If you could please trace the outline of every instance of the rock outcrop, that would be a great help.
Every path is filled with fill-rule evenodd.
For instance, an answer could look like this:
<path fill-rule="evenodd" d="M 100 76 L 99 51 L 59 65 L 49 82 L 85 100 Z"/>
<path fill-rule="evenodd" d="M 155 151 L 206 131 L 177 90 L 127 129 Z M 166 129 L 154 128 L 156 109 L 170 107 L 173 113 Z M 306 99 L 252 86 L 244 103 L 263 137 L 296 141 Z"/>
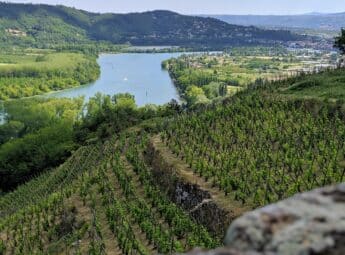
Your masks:
<path fill-rule="evenodd" d="M 195 251 L 190 254 L 219 255 L 273 254 L 286 255 L 345 255 L 345 183 L 336 186 L 317 189 L 313 191 L 296 195 L 291 198 L 282 201 L 245 214 L 233 222 L 228 230 L 225 240 L 226 248 L 219 250 L 205 252 Z"/>
<path fill-rule="evenodd" d="M 226 248 L 220 248 L 215 250 L 209 251 L 203 251 L 199 249 L 196 249 L 187 254 L 189 255 L 262 255 L 262 253 L 252 252 L 240 252 L 232 249 Z"/>
<path fill-rule="evenodd" d="M 235 221 L 228 230 L 225 240 L 226 245 L 238 250 L 245 251 L 274 252 L 278 254 L 345 254 L 345 183 L 334 187 L 330 187 L 319 189 L 306 193 L 296 195 L 291 198 L 249 213 Z"/>

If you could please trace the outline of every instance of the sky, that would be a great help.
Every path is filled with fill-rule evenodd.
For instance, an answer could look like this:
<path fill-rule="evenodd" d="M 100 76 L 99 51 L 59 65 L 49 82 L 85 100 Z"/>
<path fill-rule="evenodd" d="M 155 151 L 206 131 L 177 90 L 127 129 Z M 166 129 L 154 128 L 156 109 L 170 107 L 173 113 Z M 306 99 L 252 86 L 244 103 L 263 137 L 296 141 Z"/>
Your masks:
<path fill-rule="evenodd" d="M 152 10 L 170 10 L 185 14 L 260 14 L 264 15 L 269 14 L 299 14 L 315 12 L 329 13 L 340 12 L 345 12 L 345 0 L 0 0 L 0 1 L 26 3 L 43 3 L 55 5 L 56 4 L 61 4 L 95 12 L 112 12 L 117 13 L 138 12 Z"/>

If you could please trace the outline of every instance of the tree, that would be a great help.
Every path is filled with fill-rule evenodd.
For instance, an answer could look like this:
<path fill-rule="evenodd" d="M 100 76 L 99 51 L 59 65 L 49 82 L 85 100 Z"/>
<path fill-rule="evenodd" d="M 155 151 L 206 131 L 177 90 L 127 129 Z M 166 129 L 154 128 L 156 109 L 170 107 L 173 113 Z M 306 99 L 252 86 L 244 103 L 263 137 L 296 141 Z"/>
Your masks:
<path fill-rule="evenodd" d="M 35 133 L 31 133 L 21 138 L 11 140 L 0 147 L 0 188 L 6 191 L 11 189 L 24 182 L 29 178 L 38 174 L 48 168 L 55 167 L 61 163 L 69 156 L 71 151 L 76 148 L 72 138 L 72 129 L 71 124 L 62 122 L 53 126 L 49 126 L 41 129 Z"/>
<path fill-rule="evenodd" d="M 7 123 L 0 125 L 0 143 L 1 145 L 12 139 L 16 138 L 19 136 L 20 132 L 22 132 L 25 127 L 25 126 L 22 122 L 18 121 L 12 121 L 12 120 Z"/>
<path fill-rule="evenodd" d="M 200 88 L 194 85 L 193 85 L 187 88 L 186 95 L 187 101 L 189 105 L 193 105 L 197 103 L 207 102 L 208 100 L 202 88 Z"/>
<path fill-rule="evenodd" d="M 335 40 L 334 47 L 338 48 L 341 52 L 341 54 L 345 54 L 345 29 L 342 29 L 340 35 L 335 38 Z"/>

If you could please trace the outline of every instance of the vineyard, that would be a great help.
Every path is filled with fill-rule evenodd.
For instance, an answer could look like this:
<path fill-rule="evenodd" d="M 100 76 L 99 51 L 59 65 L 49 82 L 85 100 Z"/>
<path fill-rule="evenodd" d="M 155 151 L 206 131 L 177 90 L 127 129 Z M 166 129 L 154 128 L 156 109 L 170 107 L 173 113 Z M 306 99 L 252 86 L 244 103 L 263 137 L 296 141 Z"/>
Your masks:
<path fill-rule="evenodd" d="M 296 193 L 333 183 L 345 181 L 345 135 L 344 112 L 340 109 L 315 101 L 280 100 L 254 93 L 250 94 L 243 93 L 234 98 L 231 103 L 224 106 L 219 106 L 202 112 L 182 115 L 165 123 L 161 137 L 164 142 L 177 157 L 186 162 L 195 174 L 202 177 L 223 192 L 231 200 L 239 201 L 243 204 L 253 207 L 262 206 L 290 196 Z"/>
<path fill-rule="evenodd" d="M 214 238 L 203 226 L 199 225 L 180 208 L 169 200 L 165 194 L 156 186 L 149 167 L 145 163 L 141 153 L 148 139 L 146 134 L 138 135 L 133 132 L 123 134 L 117 139 L 110 140 L 103 145 L 85 147 L 76 152 L 69 161 L 49 175 L 45 174 L 23 186 L 16 191 L 0 198 L 2 219 L 0 223 L 0 254 L 144 254 L 182 252 L 196 246 L 209 248 L 213 248 L 220 244 L 219 240 Z"/>
<path fill-rule="evenodd" d="M 285 95 L 292 85 L 310 81 L 309 75 L 263 85 L 258 88 L 254 86 L 233 96 L 196 109 L 179 110 L 163 117 L 154 117 L 130 122 L 113 132 L 111 137 L 91 140 L 74 152 L 70 158 L 58 168 L 45 172 L 11 192 L 0 195 L 0 254 L 169 254 L 188 251 L 195 247 L 213 248 L 222 245 L 223 234 L 231 221 L 252 208 L 256 208 L 314 188 L 345 181 L 345 115 L 343 101 L 308 99 Z M 312 76 L 316 81 L 335 75 L 339 81 L 344 71 L 335 71 Z M 104 114 L 104 125 L 109 124 L 107 113 L 100 108 L 100 114 Z"/>

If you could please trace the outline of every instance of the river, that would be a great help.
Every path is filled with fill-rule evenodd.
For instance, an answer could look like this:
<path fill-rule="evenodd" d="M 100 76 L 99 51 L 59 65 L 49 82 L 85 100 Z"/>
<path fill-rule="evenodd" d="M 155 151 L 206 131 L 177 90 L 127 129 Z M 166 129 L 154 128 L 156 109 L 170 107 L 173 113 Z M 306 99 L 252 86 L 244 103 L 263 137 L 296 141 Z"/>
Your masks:
<path fill-rule="evenodd" d="M 86 85 L 66 90 L 50 93 L 43 96 L 48 97 L 65 97 L 72 98 L 82 96 L 87 100 L 98 92 L 105 94 L 113 95 L 119 93 L 129 93 L 135 96 L 136 104 L 140 106 L 147 104 L 153 104 L 162 105 L 174 99 L 178 101 L 179 99 L 178 93 L 167 71 L 161 68 L 161 62 L 170 58 L 179 56 L 183 53 L 124 53 L 122 54 L 103 54 L 99 56 L 98 61 L 101 69 L 101 73 L 99 79 L 93 83 Z"/>

